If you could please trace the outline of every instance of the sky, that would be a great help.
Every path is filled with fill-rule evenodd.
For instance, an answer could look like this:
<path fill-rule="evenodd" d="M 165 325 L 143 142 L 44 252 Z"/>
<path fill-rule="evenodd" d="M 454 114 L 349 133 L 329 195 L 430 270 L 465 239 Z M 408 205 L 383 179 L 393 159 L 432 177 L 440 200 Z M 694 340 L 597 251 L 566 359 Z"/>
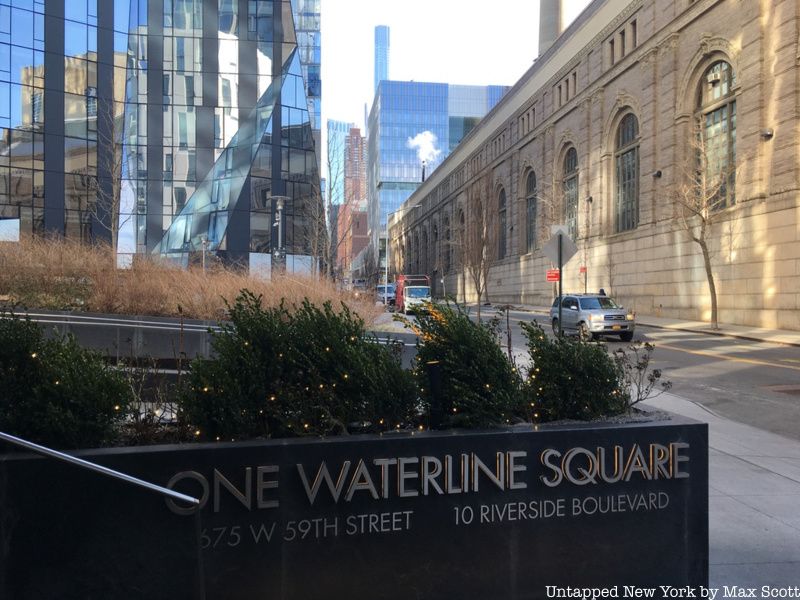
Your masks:
<path fill-rule="evenodd" d="M 531 66 L 538 50 L 538 0 L 492 0 L 486 3 L 475 0 L 321 0 L 322 70 L 322 123 L 323 137 L 328 119 L 353 122 L 364 130 L 364 106 L 369 112 L 374 94 L 374 26 L 387 24 L 390 29 L 389 79 L 476 85 L 513 85 Z M 565 0 L 565 17 L 568 24 L 587 6 L 590 0 Z"/>

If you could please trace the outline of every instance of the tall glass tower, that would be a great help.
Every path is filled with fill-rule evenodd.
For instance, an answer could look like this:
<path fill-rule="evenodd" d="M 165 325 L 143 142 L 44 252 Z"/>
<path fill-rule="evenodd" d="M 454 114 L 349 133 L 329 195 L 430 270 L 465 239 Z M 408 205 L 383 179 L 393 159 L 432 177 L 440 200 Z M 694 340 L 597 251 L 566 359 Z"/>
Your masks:
<path fill-rule="evenodd" d="M 467 86 L 442 83 L 408 82 L 385 80 L 380 83 L 369 115 L 367 176 L 369 223 L 373 247 L 377 254 L 379 237 L 385 232 L 388 214 L 398 209 L 421 183 L 424 169 L 428 174 L 440 164 L 486 113 L 494 107 L 509 88 L 504 86 Z"/>
<path fill-rule="evenodd" d="M 388 26 L 380 25 L 375 27 L 374 34 L 374 83 L 375 93 L 377 93 L 378 87 L 381 81 L 388 79 L 390 40 L 390 29 Z"/>
<path fill-rule="evenodd" d="M 21 236 L 48 232 L 86 240 L 102 238 L 115 241 L 122 257 L 155 252 L 186 264 L 194 252 L 211 251 L 244 265 L 266 263 L 275 247 L 275 196 L 285 196 L 281 235 L 289 269 L 309 263 L 308 216 L 321 198 L 312 124 L 290 0 L 0 0 L 0 218 L 2 231 L 13 229 Z"/>
<path fill-rule="evenodd" d="M 321 101 L 322 95 L 321 72 L 321 23 L 320 0 L 291 0 L 293 10 L 301 68 L 305 82 L 308 107 L 317 154 L 319 170 L 322 155 L 321 148 Z"/>

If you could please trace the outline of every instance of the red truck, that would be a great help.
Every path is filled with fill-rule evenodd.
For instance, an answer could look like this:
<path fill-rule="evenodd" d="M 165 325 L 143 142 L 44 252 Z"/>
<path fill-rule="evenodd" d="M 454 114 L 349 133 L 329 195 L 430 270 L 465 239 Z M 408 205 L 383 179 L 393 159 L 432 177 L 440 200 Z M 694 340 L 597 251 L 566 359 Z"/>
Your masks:
<path fill-rule="evenodd" d="M 401 275 L 396 275 L 395 300 L 395 310 L 400 311 L 406 314 L 413 308 L 418 306 L 421 308 L 427 302 L 431 302 L 431 296 L 430 277 L 426 275 Z"/>

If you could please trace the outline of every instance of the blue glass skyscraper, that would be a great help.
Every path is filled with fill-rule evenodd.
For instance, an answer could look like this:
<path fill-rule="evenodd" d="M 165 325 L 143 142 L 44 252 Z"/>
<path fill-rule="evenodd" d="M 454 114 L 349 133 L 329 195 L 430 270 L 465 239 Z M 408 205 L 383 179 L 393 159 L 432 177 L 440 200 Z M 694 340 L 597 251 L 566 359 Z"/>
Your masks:
<path fill-rule="evenodd" d="M 509 88 L 504 86 L 466 86 L 441 83 L 407 82 L 384 80 L 379 85 L 369 116 L 367 173 L 369 224 L 373 247 L 377 254 L 379 239 L 385 230 L 388 214 L 398 209 L 418 186 L 422 179 L 423 165 L 428 174 L 439 165 L 480 119 L 496 105 Z"/>

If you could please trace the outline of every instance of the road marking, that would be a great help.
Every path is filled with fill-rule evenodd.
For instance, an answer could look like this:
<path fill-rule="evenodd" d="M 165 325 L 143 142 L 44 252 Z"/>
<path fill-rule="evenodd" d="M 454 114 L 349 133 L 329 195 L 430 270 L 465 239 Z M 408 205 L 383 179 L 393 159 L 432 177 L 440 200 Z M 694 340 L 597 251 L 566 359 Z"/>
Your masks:
<path fill-rule="evenodd" d="M 786 369 L 800 371 L 800 367 L 780 364 L 779 363 L 731 356 L 700 350 L 691 350 L 663 344 L 656 344 L 656 349 L 663 348 L 691 354 L 745 363 L 766 366 L 776 367 Z"/>

